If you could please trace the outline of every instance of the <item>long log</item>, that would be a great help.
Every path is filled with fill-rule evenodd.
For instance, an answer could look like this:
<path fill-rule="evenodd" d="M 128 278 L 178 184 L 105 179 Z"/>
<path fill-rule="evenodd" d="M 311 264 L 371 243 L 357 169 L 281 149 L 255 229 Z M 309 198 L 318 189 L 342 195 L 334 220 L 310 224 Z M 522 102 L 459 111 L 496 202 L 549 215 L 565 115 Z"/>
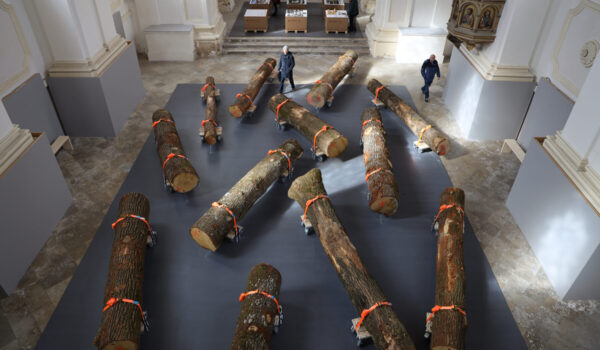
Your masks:
<path fill-rule="evenodd" d="M 269 101 L 269 107 L 278 117 L 278 122 L 290 125 L 296 129 L 312 143 L 314 142 L 317 149 L 312 152 L 319 150 L 331 158 L 337 157 L 347 148 L 348 140 L 341 133 L 302 106 L 293 101 L 282 94 L 275 94 Z M 327 127 L 327 130 L 322 131 L 323 127 Z M 284 105 L 279 105 L 287 100 Z M 318 135 L 315 143 L 315 135 Z"/>
<path fill-rule="evenodd" d="M 295 139 L 289 139 L 279 146 L 278 150 L 282 150 L 287 156 L 280 152 L 271 152 L 254 167 L 241 179 L 218 201 L 224 207 L 213 206 L 205 212 L 203 216 L 196 221 L 189 231 L 192 237 L 201 247 L 214 251 L 219 247 L 225 237 L 231 232 L 236 232 L 236 227 L 257 200 L 264 194 L 271 184 L 279 178 L 289 175 L 290 166 L 303 155 L 303 148 Z"/>
<path fill-rule="evenodd" d="M 398 199 L 399 195 L 398 186 L 394 176 L 392 164 L 389 158 L 389 151 L 386 141 L 386 135 L 381 116 L 377 108 L 372 107 L 365 110 L 361 116 L 362 126 L 361 138 L 363 145 L 363 158 L 365 165 L 366 180 L 369 192 L 369 206 L 371 210 L 385 215 L 390 216 L 396 213 L 398 206 Z"/>
<path fill-rule="evenodd" d="M 431 320 L 432 337 L 430 345 L 432 350 L 463 350 L 465 346 L 465 340 L 467 324 L 465 304 L 465 279 L 463 246 L 464 214 L 465 194 L 460 188 L 446 188 L 442 194 L 440 200 L 440 207 L 445 209 L 440 212 L 437 219 L 438 231 L 438 244 L 436 276 L 436 288 L 435 301 L 436 305 L 444 308 L 454 306 L 454 308 L 448 308 L 435 312 Z"/>
<path fill-rule="evenodd" d="M 237 322 L 230 350 L 267 350 L 275 327 L 276 316 L 279 314 L 278 309 L 279 295 L 281 284 L 281 275 L 277 269 L 270 265 L 262 263 L 253 267 L 250 272 L 244 293 L 240 296 L 241 302 L 241 310 Z M 277 303 L 266 295 L 259 293 L 263 292 L 275 298 Z"/>
<path fill-rule="evenodd" d="M 306 97 L 308 104 L 316 108 L 322 108 L 326 103 L 329 98 L 333 95 L 333 91 L 344 77 L 344 76 L 350 72 L 358 58 L 358 54 L 353 50 L 349 50 L 339 57 L 338 61 L 319 79 L 308 93 Z"/>
<path fill-rule="evenodd" d="M 288 192 L 288 197 L 294 200 L 307 212 L 307 216 L 315 230 L 325 251 L 336 271 L 340 280 L 359 314 L 364 310 L 386 299 L 380 288 L 368 272 L 360 258 L 354 246 L 347 235 L 329 199 L 321 198 L 312 202 L 306 211 L 306 203 L 310 200 L 327 194 L 322 182 L 320 169 L 313 169 L 304 175 L 297 178 L 292 184 Z M 415 349 L 414 345 L 403 325 L 390 306 L 381 306 L 374 309 L 364 320 L 362 324 L 371 335 L 377 349 Z"/>
<path fill-rule="evenodd" d="M 128 216 L 133 215 L 139 216 L 148 220 L 150 209 L 149 201 L 145 196 L 139 193 L 127 193 L 120 200 L 118 212 L 118 219 L 124 218 L 114 224 L 114 237 L 107 281 L 104 294 L 104 301 L 103 308 L 109 305 L 112 298 L 122 298 L 134 300 L 143 305 L 143 297 L 142 290 L 147 238 L 149 234 L 149 227 L 145 221 Z M 120 301 L 108 307 L 103 313 L 100 327 L 93 343 L 101 350 L 139 350 L 142 315 L 137 305 Z"/>
<path fill-rule="evenodd" d="M 254 100 L 258 94 L 261 88 L 272 73 L 277 63 L 275 59 L 271 58 L 267 58 L 264 62 L 258 69 L 251 79 L 246 88 L 243 92 L 238 94 L 233 104 L 229 107 L 229 111 L 232 116 L 238 118 L 242 117 L 247 110 L 254 104 Z"/>
<path fill-rule="evenodd" d="M 422 133 L 421 141 L 427 144 L 433 151 L 439 155 L 444 155 L 448 153 L 450 149 L 450 141 L 434 127 L 430 127 L 430 124 L 425 121 L 416 111 L 376 79 L 372 79 L 368 82 L 367 89 L 389 108 L 399 117 L 400 117 L 413 133 L 419 137 Z"/>
<path fill-rule="evenodd" d="M 189 192 L 197 186 L 198 182 L 198 176 L 194 168 L 190 162 L 186 157 L 171 113 L 165 109 L 158 109 L 152 116 L 154 135 L 157 145 L 157 150 L 167 185 L 172 187 L 172 189 L 178 192 L 183 193 Z"/>
<path fill-rule="evenodd" d="M 215 79 L 211 76 L 206 77 L 206 82 L 203 88 L 203 98 L 206 103 L 206 117 L 202 124 L 204 131 L 204 142 L 210 145 L 217 143 L 217 124 L 216 122 L 217 108 L 215 92 Z"/>

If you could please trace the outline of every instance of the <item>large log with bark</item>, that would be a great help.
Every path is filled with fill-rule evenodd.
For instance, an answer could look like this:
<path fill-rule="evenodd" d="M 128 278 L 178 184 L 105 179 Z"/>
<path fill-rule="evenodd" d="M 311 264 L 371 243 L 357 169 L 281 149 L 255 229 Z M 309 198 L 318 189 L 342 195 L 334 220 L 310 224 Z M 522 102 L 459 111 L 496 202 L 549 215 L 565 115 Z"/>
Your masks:
<path fill-rule="evenodd" d="M 215 252 L 229 232 L 239 233 L 237 226 L 256 201 L 262 196 L 273 182 L 290 174 L 293 163 L 303 155 L 303 147 L 294 139 L 288 139 L 275 150 L 269 151 L 267 155 L 228 191 L 219 201 L 214 203 L 208 211 L 194 223 L 190 230 L 191 237 L 201 246 Z"/>
<path fill-rule="evenodd" d="M 361 116 L 362 128 L 361 139 L 363 146 L 363 159 L 365 164 L 366 180 L 369 192 L 369 206 L 371 210 L 385 215 L 390 216 L 396 213 L 398 206 L 398 199 L 399 195 L 398 186 L 392 170 L 393 170 L 392 164 L 389 158 L 389 151 L 386 140 L 386 135 L 381 116 L 377 108 L 372 107 L 365 110 Z"/>
<path fill-rule="evenodd" d="M 253 267 L 250 272 L 244 293 L 240 294 L 241 309 L 237 322 L 230 350 L 268 350 L 272 335 L 276 326 L 277 316 L 280 314 L 279 295 L 281 284 L 281 275 L 277 269 L 270 265 L 262 263 Z"/>
<path fill-rule="evenodd" d="M 156 141 L 158 154 L 167 186 L 178 192 L 183 193 L 189 192 L 197 186 L 198 182 L 198 176 L 190 161 L 186 157 L 171 113 L 165 109 L 160 109 L 155 111 L 152 117 L 155 141 Z"/>
<path fill-rule="evenodd" d="M 206 118 L 202 122 L 203 134 L 204 142 L 210 145 L 215 144 L 217 141 L 218 136 L 217 133 L 217 124 L 216 119 L 217 111 L 215 80 L 211 75 L 206 78 L 206 82 L 202 89 L 202 97 L 206 103 Z"/>
<path fill-rule="evenodd" d="M 142 290 L 147 239 L 150 229 L 147 221 L 149 216 L 150 208 L 148 199 L 140 193 L 127 193 L 120 200 L 117 221 L 113 224 L 114 232 L 114 237 L 107 281 L 104 294 L 103 314 L 100 327 L 93 343 L 101 350 L 135 350 L 139 349 L 141 327 L 142 321 L 141 306 L 143 302 Z M 139 306 L 120 299 L 127 299 L 139 302 Z M 143 219 L 137 218 L 131 216 L 138 216 Z"/>
<path fill-rule="evenodd" d="M 465 346 L 465 340 L 467 324 L 465 294 L 465 276 L 463 246 L 465 193 L 459 188 L 446 188 L 440 197 L 440 211 L 436 219 L 438 228 L 438 245 L 436 271 L 436 286 L 435 301 L 436 305 L 432 311 L 431 323 L 431 341 L 430 345 L 432 350 L 463 350 Z"/>
<path fill-rule="evenodd" d="M 419 141 L 421 141 L 428 145 L 431 149 L 439 155 L 444 155 L 448 153 L 450 149 L 450 143 L 448 139 L 435 128 L 428 123 L 410 106 L 382 84 L 377 79 L 372 79 L 368 82 L 367 89 L 380 101 L 393 111 L 396 115 L 400 117 L 413 133 L 419 137 Z"/>
<path fill-rule="evenodd" d="M 332 158 L 337 157 L 347 148 L 348 140 L 341 133 L 302 106 L 282 94 L 275 94 L 269 101 L 269 107 L 276 115 L 277 121 L 281 124 L 286 124 L 293 127 L 297 130 L 313 144 L 313 153 L 323 153 L 328 157 Z"/>
<path fill-rule="evenodd" d="M 242 117 L 249 108 L 254 105 L 254 100 L 258 94 L 261 88 L 272 73 L 277 63 L 275 59 L 271 58 L 267 58 L 264 62 L 258 69 L 249 82 L 246 89 L 241 93 L 237 94 L 236 99 L 233 104 L 229 107 L 229 111 L 232 116 L 238 118 Z"/>
<path fill-rule="evenodd" d="M 353 305 L 360 314 L 365 310 L 386 299 L 380 288 L 368 272 L 360 258 L 354 246 L 347 235 L 329 199 L 322 182 L 320 169 L 313 169 L 304 175 L 297 178 L 292 184 L 288 192 L 288 196 L 296 201 L 306 212 L 306 216 L 314 228 L 326 253 L 335 269 L 341 282 L 348 294 Z M 375 308 L 365 317 L 361 327 L 366 327 L 378 349 L 416 349 L 406 330 L 390 306 L 383 305 Z M 308 202 L 309 207 L 305 208 Z"/>
<path fill-rule="evenodd" d="M 353 68 L 355 63 L 358 58 L 358 54 L 353 50 L 349 50 L 339 57 L 338 61 L 319 79 L 308 93 L 306 97 L 308 104 L 318 109 L 323 107 L 332 96 L 334 90 L 347 73 L 348 74 Z"/>

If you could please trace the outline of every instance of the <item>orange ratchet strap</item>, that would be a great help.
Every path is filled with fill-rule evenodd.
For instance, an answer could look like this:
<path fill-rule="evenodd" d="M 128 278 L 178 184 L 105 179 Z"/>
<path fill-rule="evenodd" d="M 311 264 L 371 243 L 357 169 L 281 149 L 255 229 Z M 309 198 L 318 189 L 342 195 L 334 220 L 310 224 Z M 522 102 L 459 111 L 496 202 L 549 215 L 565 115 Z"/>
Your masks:
<path fill-rule="evenodd" d="M 271 69 L 272 70 L 274 70 L 275 67 L 271 65 L 268 61 L 266 61 L 259 67 L 259 71 L 264 65 L 268 65 Z"/>
<path fill-rule="evenodd" d="M 291 100 L 289 99 L 284 100 L 282 103 L 281 103 L 277 105 L 276 110 L 276 120 L 279 121 L 279 112 L 282 106 Z"/>
<path fill-rule="evenodd" d="M 319 134 L 330 129 L 334 129 L 332 127 L 325 125 L 315 134 L 313 141 L 313 152 L 316 153 L 316 141 Z"/>
<path fill-rule="evenodd" d="M 306 202 L 305 207 L 304 216 L 303 214 L 302 222 L 305 223 L 305 221 L 307 213 L 308 208 L 317 200 L 320 199 L 324 199 L 324 198 L 328 199 L 328 197 L 326 195 L 320 194 L 311 199 Z"/>
<path fill-rule="evenodd" d="M 114 230 L 119 223 L 127 218 L 134 218 L 144 222 L 147 225 L 149 232 L 152 232 L 152 230 L 149 223 L 147 219 L 143 217 L 136 215 L 130 214 L 123 217 L 118 218 L 111 226 L 112 229 Z"/>
<path fill-rule="evenodd" d="M 422 129 L 419 134 L 419 138 L 417 142 L 417 145 L 420 145 L 422 143 L 422 139 L 424 135 L 425 132 L 432 127 L 432 125 L 428 125 Z"/>
<path fill-rule="evenodd" d="M 239 234 L 239 229 L 237 224 L 237 220 L 234 214 L 226 205 L 218 203 L 219 202 L 213 202 L 212 205 L 212 207 L 216 207 L 224 209 L 230 214 L 233 219 L 235 233 L 237 237 Z"/>
<path fill-rule="evenodd" d="M 162 118 L 158 120 L 154 122 L 153 121 L 152 128 L 153 126 L 153 130 L 156 126 L 157 125 L 162 122 L 168 122 L 174 125 L 172 126 L 175 126 L 175 124 L 173 120 L 166 119 L 162 119 Z"/>
<path fill-rule="evenodd" d="M 380 91 L 386 86 L 382 85 L 376 89 L 375 97 L 373 101 L 371 102 L 375 103 L 378 99 L 378 95 Z"/>
<path fill-rule="evenodd" d="M 367 119 L 369 120 L 365 120 L 362 124 L 362 128 L 364 131 L 365 126 L 370 122 L 377 122 L 381 124 L 382 127 L 383 125 L 383 124 L 381 120 L 375 119 Z"/>
<path fill-rule="evenodd" d="M 211 122 L 216 128 L 217 126 L 217 124 L 215 120 L 209 119 L 207 119 L 202 121 L 201 125 L 203 128 L 205 124 L 209 122 Z"/>
<path fill-rule="evenodd" d="M 451 204 L 449 205 L 442 205 L 439 210 L 434 221 L 434 224 L 438 221 L 439 217 L 443 211 L 444 211 L 453 207 L 455 207 L 461 214 L 464 220 L 464 213 L 463 209 L 459 206 L 457 205 Z"/>
<path fill-rule="evenodd" d="M 318 80 L 314 83 L 317 84 L 325 84 L 329 86 L 331 90 L 331 95 L 333 95 L 334 88 L 333 87 L 330 83 L 321 81 L 322 80 Z"/>
<path fill-rule="evenodd" d="M 375 170 L 370 172 L 366 175 L 365 179 L 368 183 L 369 178 L 373 175 L 381 171 L 384 171 L 389 173 L 392 174 L 391 170 L 379 168 Z"/>
<path fill-rule="evenodd" d="M 275 297 L 263 291 L 255 290 L 253 290 L 248 292 L 242 293 L 241 294 L 238 301 L 242 302 L 247 296 L 255 294 L 260 294 L 269 298 L 274 301 L 277 307 L 278 314 L 282 314 L 282 310 L 280 305 Z"/>
<path fill-rule="evenodd" d="M 251 99 L 249 95 L 240 93 L 239 92 L 236 96 L 236 98 L 238 98 L 242 96 L 244 96 L 250 101 L 251 105 L 255 107 L 255 106 L 252 99 Z"/>
<path fill-rule="evenodd" d="M 368 309 L 364 309 L 361 313 L 361 317 L 354 329 L 355 332 L 358 328 L 359 328 L 366 317 L 374 310 L 378 307 L 381 306 L 390 306 L 390 308 L 392 304 L 388 302 L 384 301 L 381 301 L 376 303 Z"/>
<path fill-rule="evenodd" d="M 214 89 L 215 89 L 215 85 L 210 83 L 206 83 L 202 88 L 201 91 L 204 92 L 205 92 L 205 91 L 208 86 L 212 86 L 213 88 Z"/>
<path fill-rule="evenodd" d="M 353 66 L 355 63 L 354 59 L 352 59 L 352 57 L 345 55 L 341 55 L 343 56 L 340 56 L 338 60 L 342 60 L 344 58 L 349 58 L 351 61 Z"/>
<path fill-rule="evenodd" d="M 270 155 L 276 153 L 280 153 L 287 158 L 288 162 L 288 167 L 290 175 L 292 171 L 292 166 L 291 159 L 289 154 L 280 149 L 275 149 L 277 150 L 270 150 L 268 151 L 268 155 Z"/>
<path fill-rule="evenodd" d="M 169 160 L 174 158 L 178 158 L 187 159 L 185 156 L 181 155 L 177 155 L 173 153 L 170 153 L 165 160 L 162 165 L 163 171 L 164 171 L 166 165 Z"/>
<path fill-rule="evenodd" d="M 455 305 L 447 306 L 441 306 L 437 305 L 433 307 L 431 311 L 431 315 L 427 318 L 426 323 L 428 323 L 432 319 L 436 312 L 444 310 L 454 310 L 458 311 L 463 314 L 466 323 L 466 312 L 462 309 L 459 307 Z"/>
<path fill-rule="evenodd" d="M 145 316 L 141 305 L 138 301 L 133 300 L 124 298 L 114 298 L 114 297 L 109 299 L 106 303 L 105 307 L 103 308 L 103 312 L 104 312 L 114 305 L 119 302 L 127 303 L 135 305 L 139 308 L 142 319 L 143 320 L 145 320 Z"/>

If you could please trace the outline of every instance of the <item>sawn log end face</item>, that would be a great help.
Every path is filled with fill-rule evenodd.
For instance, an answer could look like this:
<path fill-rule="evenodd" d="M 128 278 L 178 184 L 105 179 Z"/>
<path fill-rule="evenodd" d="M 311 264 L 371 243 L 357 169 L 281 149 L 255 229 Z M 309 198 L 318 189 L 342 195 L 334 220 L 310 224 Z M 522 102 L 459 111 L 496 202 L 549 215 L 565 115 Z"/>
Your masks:
<path fill-rule="evenodd" d="M 345 150 L 347 148 L 348 142 L 347 138 L 338 132 L 339 136 L 338 134 L 329 144 L 326 150 L 325 151 L 326 155 L 330 158 L 335 158 L 341 155 Z"/>
<path fill-rule="evenodd" d="M 234 104 L 229 107 L 229 112 L 233 117 L 238 118 L 242 117 L 243 113 L 240 107 L 239 106 Z"/>
<path fill-rule="evenodd" d="M 214 252 L 217 250 L 218 246 L 219 245 L 215 245 L 213 241 L 212 241 L 207 233 L 196 226 L 193 226 L 190 230 L 190 234 L 197 244 L 204 248 Z"/>
<path fill-rule="evenodd" d="M 285 152 L 290 155 L 292 162 L 301 158 L 303 154 L 304 150 L 302 146 L 300 144 L 296 139 L 290 138 L 282 143 L 279 147 L 279 149 L 283 150 Z"/>

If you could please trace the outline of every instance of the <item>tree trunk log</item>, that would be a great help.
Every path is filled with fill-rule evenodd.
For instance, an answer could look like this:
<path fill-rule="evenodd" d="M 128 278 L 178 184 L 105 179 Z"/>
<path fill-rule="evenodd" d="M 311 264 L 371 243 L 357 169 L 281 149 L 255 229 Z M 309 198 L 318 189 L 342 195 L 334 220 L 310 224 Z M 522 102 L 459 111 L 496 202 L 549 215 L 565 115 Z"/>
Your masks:
<path fill-rule="evenodd" d="M 267 58 L 264 62 L 258 69 L 251 79 L 246 89 L 238 95 L 234 103 L 229 107 L 229 111 L 232 116 L 238 118 L 242 117 L 245 112 L 249 109 L 260 90 L 273 71 L 276 66 L 277 62 L 274 58 Z"/>
<path fill-rule="evenodd" d="M 131 299 L 139 302 L 143 306 L 143 297 L 142 290 L 147 238 L 149 234 L 148 226 L 141 220 L 129 217 L 126 215 L 138 215 L 148 220 L 150 209 L 149 201 L 145 196 L 139 193 L 127 193 L 120 199 L 118 216 L 125 219 L 115 225 L 114 237 L 107 281 L 104 296 L 104 305 L 112 298 L 122 298 Z M 142 318 L 139 308 L 135 305 L 123 302 L 118 302 L 103 312 L 101 324 L 93 343 L 101 350 L 135 350 L 139 349 Z"/>
<path fill-rule="evenodd" d="M 172 186 L 173 190 L 181 193 L 185 193 L 190 191 L 196 187 L 198 183 L 198 176 L 194 168 L 185 155 L 174 121 L 170 112 L 165 109 L 159 109 L 153 114 L 152 118 L 154 125 L 154 135 L 157 145 L 157 150 L 166 181 Z M 170 154 L 177 155 L 167 161 Z M 160 120 L 162 121 L 155 123 Z"/>
<path fill-rule="evenodd" d="M 370 92 L 377 96 L 377 98 L 401 118 L 413 133 L 418 136 L 429 124 L 419 116 L 420 115 L 405 102 L 384 86 L 377 95 L 377 89 L 383 86 L 380 82 L 375 79 L 371 79 L 368 83 L 367 87 Z M 423 132 L 422 142 L 426 143 L 431 149 L 439 155 L 445 155 L 450 149 L 450 141 L 435 128 L 431 127 Z"/>
<path fill-rule="evenodd" d="M 347 139 L 339 132 L 310 112 L 305 108 L 291 100 L 282 105 L 279 111 L 279 121 L 290 125 L 296 129 L 311 142 L 311 146 L 315 135 L 325 126 L 332 128 L 321 132 L 320 132 L 316 140 L 316 148 L 331 158 L 338 157 L 346 148 L 348 143 Z M 275 113 L 277 113 L 277 106 L 289 98 L 282 94 L 275 94 L 269 101 L 269 108 Z"/>
<path fill-rule="evenodd" d="M 230 350 L 268 350 L 274 327 L 275 317 L 278 313 L 277 305 L 273 300 L 262 294 L 253 294 L 245 297 L 241 303 L 241 310 L 237 322 L 236 328 Z M 278 270 L 264 262 L 253 267 L 249 275 L 245 291 L 246 292 L 257 290 L 262 291 L 274 297 L 279 301 L 279 295 L 281 284 L 281 276 Z"/>
<path fill-rule="evenodd" d="M 314 201 L 308 208 L 307 216 L 315 230 L 325 251 L 336 271 L 354 306 L 359 314 L 376 303 L 385 300 L 385 296 L 362 262 L 354 246 L 347 235 L 329 199 L 325 198 Z M 379 349 L 415 349 L 414 345 L 408 334 L 390 306 L 380 306 L 373 310 L 364 320 L 363 324 L 371 335 L 375 345 Z M 313 169 L 293 182 L 288 192 L 288 196 L 296 201 L 304 209 L 307 202 L 319 195 L 326 195 L 319 169 Z"/>
<path fill-rule="evenodd" d="M 215 93 L 215 82 L 213 76 L 208 76 L 206 79 L 206 84 L 204 90 L 204 96 L 203 98 L 206 102 L 206 118 L 205 120 L 209 122 L 203 122 L 204 134 L 204 140 L 207 144 L 212 145 L 217 142 L 216 119 L 217 111 L 217 107 Z"/>
<path fill-rule="evenodd" d="M 440 306 L 455 306 L 466 312 L 465 305 L 465 279 L 463 245 L 464 215 L 463 210 L 465 202 L 465 194 L 460 188 L 446 188 L 441 196 L 440 205 L 454 205 L 462 208 L 451 207 L 441 212 L 438 219 L 438 242 L 435 303 Z M 465 346 L 465 340 L 467 324 L 466 316 L 457 309 L 441 310 L 435 313 L 432 319 L 432 327 L 431 350 L 463 350 Z"/>
<path fill-rule="evenodd" d="M 371 210 L 389 216 L 395 214 L 397 210 L 399 193 L 397 184 L 393 172 L 392 164 L 389 158 L 389 151 L 386 141 L 386 134 L 381 120 L 381 116 L 377 108 L 373 107 L 365 110 L 362 115 L 361 119 L 362 123 L 362 132 L 361 137 L 363 145 L 363 159 L 365 164 L 366 180 L 369 191 L 369 206 Z"/>
<path fill-rule="evenodd" d="M 320 82 L 316 83 L 307 95 L 307 102 L 312 106 L 316 108 L 322 108 L 333 93 L 333 91 L 344 77 L 344 76 L 350 72 L 358 58 L 358 54 L 353 50 L 347 50 L 338 60 L 319 80 Z"/>
<path fill-rule="evenodd" d="M 255 203 L 266 191 L 274 181 L 289 174 L 289 165 L 288 158 L 279 151 L 265 157 L 229 190 L 218 202 L 224 205 L 232 211 L 238 224 Z M 212 207 L 201 216 L 190 229 L 191 237 L 201 246 L 215 252 L 227 234 L 235 230 L 233 218 L 226 209 L 218 207 Z M 299 143 L 293 139 L 289 139 L 278 147 L 288 154 L 292 163 L 302 156 L 303 150 Z"/>

